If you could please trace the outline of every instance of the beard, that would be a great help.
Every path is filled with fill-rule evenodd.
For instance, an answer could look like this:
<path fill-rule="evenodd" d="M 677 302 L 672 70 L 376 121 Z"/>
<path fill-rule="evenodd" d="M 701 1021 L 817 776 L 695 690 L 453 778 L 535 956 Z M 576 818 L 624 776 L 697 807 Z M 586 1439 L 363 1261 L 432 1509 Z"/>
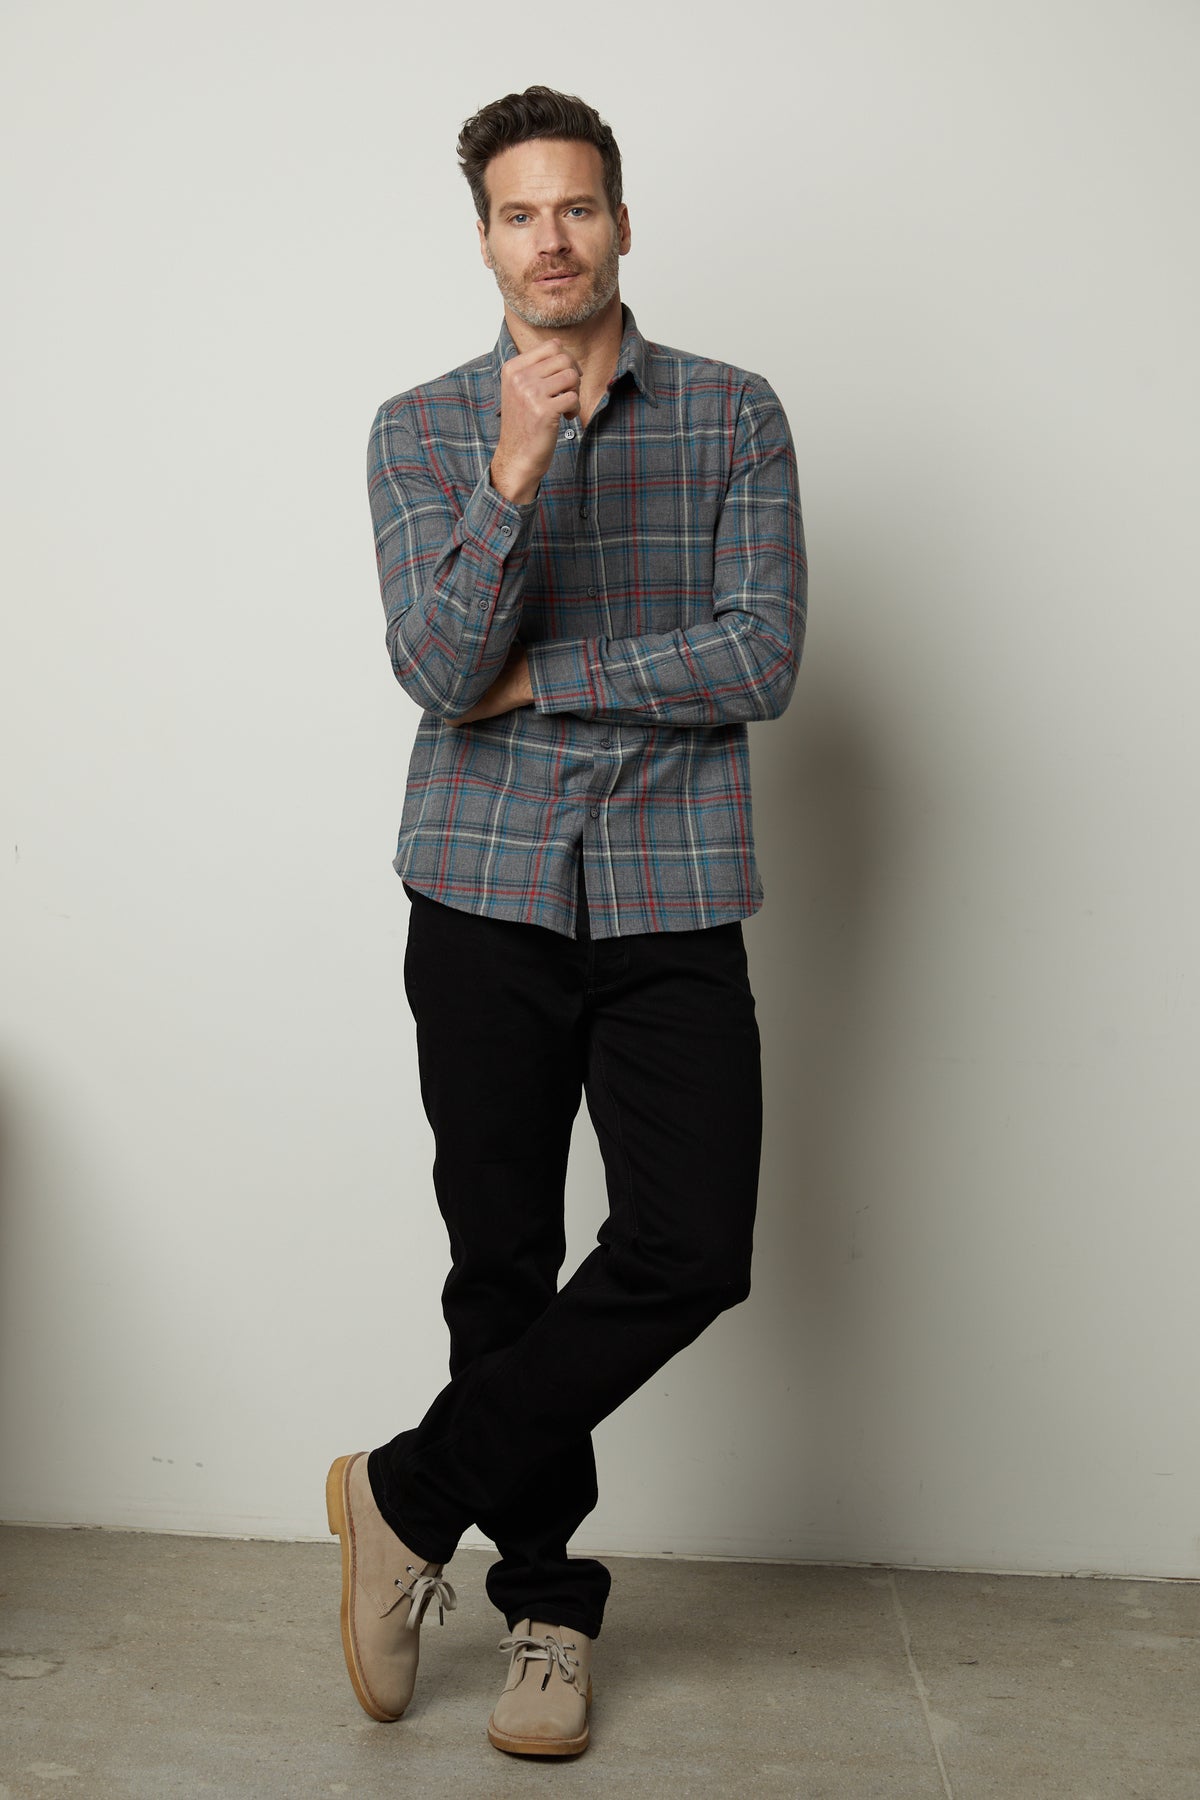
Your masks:
<path fill-rule="evenodd" d="M 619 278 L 619 230 L 614 226 L 611 244 L 602 261 L 588 275 L 570 262 L 555 266 L 555 272 L 584 274 L 584 287 L 559 293 L 552 289 L 548 292 L 539 288 L 534 275 L 515 278 L 497 264 L 493 264 L 493 273 L 506 306 L 518 317 L 531 326 L 552 329 L 582 325 L 604 309 L 617 291 Z"/>

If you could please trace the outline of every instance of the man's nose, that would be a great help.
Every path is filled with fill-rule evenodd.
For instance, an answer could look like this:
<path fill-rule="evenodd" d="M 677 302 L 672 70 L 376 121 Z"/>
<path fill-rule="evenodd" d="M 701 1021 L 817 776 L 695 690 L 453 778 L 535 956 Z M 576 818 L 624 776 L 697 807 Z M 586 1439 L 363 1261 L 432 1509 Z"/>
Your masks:
<path fill-rule="evenodd" d="M 535 226 L 535 247 L 539 255 L 559 254 L 567 248 L 567 237 L 563 223 L 556 215 L 539 219 Z"/>

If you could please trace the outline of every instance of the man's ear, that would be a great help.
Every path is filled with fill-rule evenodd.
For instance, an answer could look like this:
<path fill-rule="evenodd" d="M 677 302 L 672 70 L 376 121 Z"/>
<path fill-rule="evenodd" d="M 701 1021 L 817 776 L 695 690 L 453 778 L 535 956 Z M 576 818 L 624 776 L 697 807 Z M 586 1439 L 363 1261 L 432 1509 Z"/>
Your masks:
<path fill-rule="evenodd" d="M 622 202 L 618 214 L 619 252 L 622 256 L 628 253 L 631 243 L 631 230 L 627 205 Z"/>
<path fill-rule="evenodd" d="M 483 221 L 478 219 L 476 221 L 483 263 L 488 269 L 492 269 L 493 265 L 487 240 L 487 231 Z"/>

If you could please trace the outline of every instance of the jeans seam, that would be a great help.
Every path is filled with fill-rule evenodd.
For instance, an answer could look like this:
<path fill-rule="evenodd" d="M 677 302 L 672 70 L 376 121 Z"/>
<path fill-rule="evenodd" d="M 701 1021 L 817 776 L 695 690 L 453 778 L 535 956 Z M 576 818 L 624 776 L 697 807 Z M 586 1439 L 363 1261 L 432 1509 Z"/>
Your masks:
<path fill-rule="evenodd" d="M 617 1141 L 625 1176 L 627 1202 L 634 1239 L 640 1235 L 632 1169 L 621 1124 L 620 1111 L 607 1072 L 607 1066 L 602 1046 L 597 1035 L 596 1044 L 596 1055 L 603 1087 L 611 1107 Z"/>

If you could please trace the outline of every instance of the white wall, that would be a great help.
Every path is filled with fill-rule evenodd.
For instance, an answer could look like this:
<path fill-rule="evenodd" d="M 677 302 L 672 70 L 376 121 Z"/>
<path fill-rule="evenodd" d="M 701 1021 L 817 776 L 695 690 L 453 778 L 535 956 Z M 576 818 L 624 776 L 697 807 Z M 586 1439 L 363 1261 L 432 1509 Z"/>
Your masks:
<path fill-rule="evenodd" d="M 390 865 L 416 711 L 388 672 L 364 488 L 365 436 L 379 400 L 492 344 L 500 319 L 452 146 L 469 111 L 534 79 L 584 93 L 616 126 L 635 233 L 622 288 L 648 335 L 766 372 L 790 409 L 814 570 L 809 656 L 789 715 L 752 733 L 766 909 L 747 929 L 765 1044 L 768 1113 L 756 1293 L 599 1431 L 603 1494 L 582 1546 L 1197 1576 L 1198 940 L 1195 507 L 1197 11 L 1165 0 L 755 2 L 684 32 L 664 4 L 577 10 L 250 0 L 8 8 L 1 108 L 10 251 L 4 613 L 3 1036 L 0 1081 L 3 1516 L 290 1537 L 322 1534 L 326 1462 L 413 1422 L 443 1379 L 442 1240 L 400 972 L 408 907 Z M 569 1205 L 577 1257 L 604 1208 L 598 1158 L 581 1115 Z"/>

